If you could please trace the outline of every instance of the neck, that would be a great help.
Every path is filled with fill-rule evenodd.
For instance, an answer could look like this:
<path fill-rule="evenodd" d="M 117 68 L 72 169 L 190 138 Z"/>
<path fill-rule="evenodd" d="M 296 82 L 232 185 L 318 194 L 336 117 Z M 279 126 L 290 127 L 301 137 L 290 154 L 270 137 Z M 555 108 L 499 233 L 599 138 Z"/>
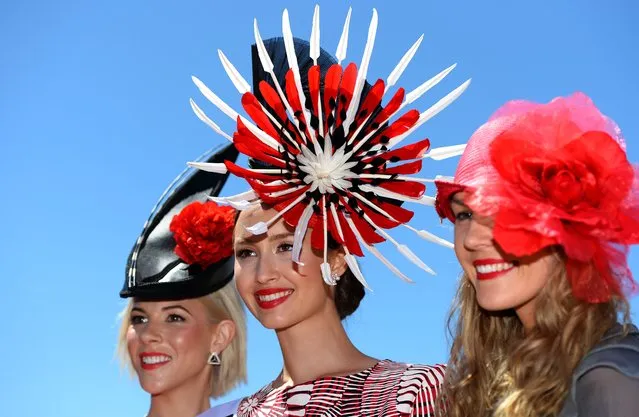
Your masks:
<path fill-rule="evenodd" d="M 534 299 L 516 308 L 515 311 L 524 328 L 525 333 L 529 334 L 535 326 L 535 301 Z"/>
<path fill-rule="evenodd" d="M 329 305 L 321 312 L 291 327 L 277 331 L 278 340 L 283 354 L 284 366 L 278 385 L 285 383 L 297 384 L 317 379 L 321 377 L 347 375 L 373 366 L 378 360 L 365 355 L 356 348 L 349 339 L 333 306 Z"/>
<path fill-rule="evenodd" d="M 172 417 L 176 416 L 185 417 L 195 417 L 210 408 L 210 402 L 208 385 L 208 381 L 204 381 L 206 383 L 201 383 L 202 381 L 195 381 L 198 383 L 186 383 L 172 390 L 159 394 L 152 395 L 150 408 L 147 417 Z"/>

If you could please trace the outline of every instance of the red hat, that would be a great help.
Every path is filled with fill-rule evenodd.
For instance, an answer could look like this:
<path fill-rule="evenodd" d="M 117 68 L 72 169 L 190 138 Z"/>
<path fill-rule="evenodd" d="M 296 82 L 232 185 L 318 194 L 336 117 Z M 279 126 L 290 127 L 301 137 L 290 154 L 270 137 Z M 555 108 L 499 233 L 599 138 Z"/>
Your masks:
<path fill-rule="evenodd" d="M 627 159 L 624 140 L 618 127 L 612 120 L 601 114 L 588 97 L 580 92 L 566 98 L 559 97 L 544 105 L 525 101 L 512 101 L 505 104 L 482 126 L 472 135 L 461 158 L 454 179 L 436 181 L 437 189 L 436 208 L 440 216 L 455 221 L 450 205 L 451 196 L 460 191 L 466 191 L 465 204 L 478 214 L 494 218 L 493 238 L 505 252 L 519 257 L 534 254 L 546 247 L 561 246 L 566 255 L 567 271 L 575 296 L 590 302 L 604 302 L 626 290 L 633 291 L 637 288 L 627 264 L 628 245 L 639 242 L 639 209 L 637 172 Z"/>

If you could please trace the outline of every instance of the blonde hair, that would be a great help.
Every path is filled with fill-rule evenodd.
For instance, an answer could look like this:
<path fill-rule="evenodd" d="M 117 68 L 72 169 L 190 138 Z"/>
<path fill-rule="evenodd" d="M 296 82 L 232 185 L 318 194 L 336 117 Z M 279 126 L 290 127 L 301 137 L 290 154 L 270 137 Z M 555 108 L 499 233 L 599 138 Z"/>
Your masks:
<path fill-rule="evenodd" d="M 572 373 L 585 355 L 617 321 L 620 313 L 625 323 L 629 322 L 629 305 L 625 298 L 617 297 L 605 303 L 594 304 L 579 300 L 573 296 L 562 255 L 557 254 L 557 268 L 537 298 L 535 313 L 536 327 L 527 333 L 514 311 L 489 312 L 478 306 L 474 288 L 467 276 L 463 274 L 448 322 L 449 332 L 453 339 L 450 358 L 442 391 L 438 398 L 437 415 L 451 417 L 465 417 L 471 415 L 481 417 L 517 417 L 556 416 L 560 411 L 571 384 Z"/>
<path fill-rule="evenodd" d="M 203 297 L 198 298 L 206 307 L 210 318 L 214 323 L 223 320 L 232 320 L 235 324 L 235 335 L 232 341 L 223 351 L 218 353 L 222 364 L 213 368 L 211 380 L 211 398 L 217 398 L 228 392 L 240 383 L 246 382 L 247 373 L 246 368 L 246 318 L 241 299 L 235 287 L 236 282 L 232 281 L 221 289 Z M 120 313 L 121 323 L 118 339 L 117 353 L 123 366 L 133 372 L 127 346 L 126 338 L 130 323 L 131 312 L 133 305 L 133 300 L 129 300 L 124 310 Z"/>

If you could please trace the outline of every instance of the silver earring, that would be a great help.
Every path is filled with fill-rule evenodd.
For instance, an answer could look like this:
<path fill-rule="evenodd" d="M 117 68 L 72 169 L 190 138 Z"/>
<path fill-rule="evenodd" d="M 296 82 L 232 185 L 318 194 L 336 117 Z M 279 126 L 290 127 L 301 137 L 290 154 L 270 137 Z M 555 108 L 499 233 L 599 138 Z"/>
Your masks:
<path fill-rule="evenodd" d="M 212 352 L 209 357 L 207 363 L 214 366 L 218 366 L 221 365 L 220 357 L 219 356 L 216 352 Z"/>
<path fill-rule="evenodd" d="M 329 279 L 325 280 L 326 284 L 331 286 L 335 286 L 339 280 L 340 278 L 340 277 L 337 273 L 333 272 L 331 272 L 330 277 Z"/>

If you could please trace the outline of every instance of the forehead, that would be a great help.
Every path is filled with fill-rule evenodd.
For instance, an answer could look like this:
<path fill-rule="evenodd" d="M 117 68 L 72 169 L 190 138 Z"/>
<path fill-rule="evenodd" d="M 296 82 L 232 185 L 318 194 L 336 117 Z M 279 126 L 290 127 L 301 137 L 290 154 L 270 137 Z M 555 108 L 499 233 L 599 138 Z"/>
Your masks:
<path fill-rule="evenodd" d="M 450 196 L 450 201 L 451 205 L 457 205 L 466 206 L 465 202 L 467 197 L 467 193 L 464 191 L 460 191 L 456 193 L 455 193 Z"/>
<path fill-rule="evenodd" d="M 183 300 L 161 301 L 152 301 L 134 300 L 133 307 L 145 310 L 146 312 L 150 312 L 161 311 L 165 309 L 172 308 L 181 307 L 193 312 L 204 305 L 197 299 L 181 299 Z"/>
<path fill-rule="evenodd" d="M 254 225 L 259 222 L 267 222 L 277 215 L 278 211 L 272 208 L 266 208 L 259 206 L 241 211 L 235 226 L 234 234 L 236 239 L 251 239 L 259 238 L 260 236 L 256 236 L 247 231 L 246 228 Z M 295 229 L 287 224 L 281 216 L 278 220 L 268 227 L 267 233 L 261 236 L 266 236 L 275 234 L 279 234 L 287 232 L 293 232 Z"/>

